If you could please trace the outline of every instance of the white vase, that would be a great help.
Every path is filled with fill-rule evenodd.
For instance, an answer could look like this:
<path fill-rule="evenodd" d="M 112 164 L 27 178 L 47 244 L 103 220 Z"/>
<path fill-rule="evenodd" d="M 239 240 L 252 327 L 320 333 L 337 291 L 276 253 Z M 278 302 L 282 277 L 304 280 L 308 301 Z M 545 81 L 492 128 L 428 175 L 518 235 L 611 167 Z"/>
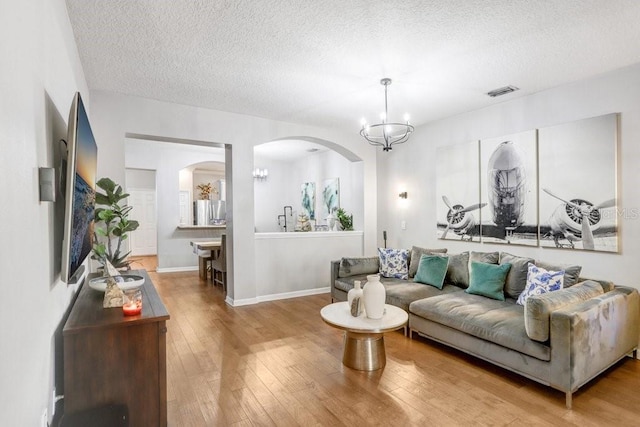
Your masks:
<path fill-rule="evenodd" d="M 361 287 L 361 282 L 357 279 L 354 283 L 354 288 L 348 291 L 347 299 L 349 308 L 351 308 L 353 300 L 357 297 L 361 298 L 360 299 L 360 309 L 357 314 L 358 316 L 362 313 L 363 303 L 363 291 Z"/>
<path fill-rule="evenodd" d="M 367 275 L 367 282 L 363 289 L 364 306 L 367 317 L 373 319 L 379 319 L 383 317 L 386 297 L 386 292 L 384 286 L 380 281 L 380 275 Z"/>

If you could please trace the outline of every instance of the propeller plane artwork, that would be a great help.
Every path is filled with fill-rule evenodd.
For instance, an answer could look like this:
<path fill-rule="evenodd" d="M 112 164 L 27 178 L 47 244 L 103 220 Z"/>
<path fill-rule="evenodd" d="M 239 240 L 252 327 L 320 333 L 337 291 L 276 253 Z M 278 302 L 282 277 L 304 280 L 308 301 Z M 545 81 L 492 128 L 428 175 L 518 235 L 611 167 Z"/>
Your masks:
<path fill-rule="evenodd" d="M 441 236 L 441 239 L 445 239 L 449 230 L 451 230 L 457 235 L 461 236 L 461 240 L 467 240 L 471 241 L 473 237 L 473 233 L 469 233 L 476 227 L 476 221 L 471 212 L 486 206 L 486 203 L 475 204 L 465 207 L 459 204 L 452 205 L 447 196 L 443 194 L 442 198 L 445 204 L 449 209 L 446 216 L 447 218 L 447 224 Z"/>
<path fill-rule="evenodd" d="M 615 226 L 602 224 L 602 209 L 615 207 L 616 203 L 615 199 L 610 199 L 596 205 L 586 200 L 577 198 L 571 199 L 562 198 L 544 187 L 543 192 L 561 202 L 553 211 L 545 224 L 527 224 L 523 218 L 526 207 L 525 186 L 526 172 L 521 159 L 510 140 L 499 144 L 489 159 L 487 170 L 487 195 L 488 203 L 478 203 L 466 206 L 459 204 L 452 204 L 447 196 L 443 194 L 442 199 L 447 208 L 446 223 L 439 239 L 446 239 L 449 231 L 453 231 L 462 240 L 473 241 L 473 236 L 489 237 L 510 243 L 519 240 L 533 239 L 552 240 L 556 248 L 575 248 L 576 242 L 582 242 L 582 250 L 596 250 L 595 240 L 599 235 L 603 236 L 615 233 Z M 477 221 L 472 212 L 489 205 L 491 221 Z"/>
<path fill-rule="evenodd" d="M 583 249 L 588 250 L 595 250 L 594 233 L 600 229 L 602 217 L 600 210 L 607 208 L 615 207 L 616 203 L 615 199 L 607 200 L 597 205 L 593 205 L 591 202 L 581 199 L 566 200 L 556 195 L 546 188 L 542 188 L 544 192 L 562 202 L 554 211 L 549 220 L 548 230 L 543 237 L 547 236 L 553 238 L 556 247 L 566 247 L 575 248 L 575 242 L 582 241 Z M 568 244 L 562 244 L 561 239 L 567 240 Z"/>

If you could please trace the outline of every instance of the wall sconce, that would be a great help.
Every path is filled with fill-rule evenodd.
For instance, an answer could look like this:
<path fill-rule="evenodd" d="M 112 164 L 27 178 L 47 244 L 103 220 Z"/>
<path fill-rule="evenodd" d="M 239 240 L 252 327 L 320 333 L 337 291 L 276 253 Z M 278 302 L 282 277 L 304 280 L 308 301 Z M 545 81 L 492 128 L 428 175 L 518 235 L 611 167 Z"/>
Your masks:
<path fill-rule="evenodd" d="M 405 190 L 404 192 L 399 193 L 399 198 L 403 199 L 407 199 L 408 198 L 408 194 Z"/>
<path fill-rule="evenodd" d="M 267 179 L 268 175 L 268 171 L 266 168 L 264 169 L 257 168 L 253 170 L 253 178 L 257 180 L 263 181 Z"/>

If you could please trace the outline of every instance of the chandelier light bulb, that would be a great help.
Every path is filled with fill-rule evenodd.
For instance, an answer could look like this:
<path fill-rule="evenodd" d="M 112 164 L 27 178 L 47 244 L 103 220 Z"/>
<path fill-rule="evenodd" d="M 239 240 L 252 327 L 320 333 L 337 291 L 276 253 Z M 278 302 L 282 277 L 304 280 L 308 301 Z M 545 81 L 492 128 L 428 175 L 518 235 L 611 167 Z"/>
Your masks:
<path fill-rule="evenodd" d="M 386 121 L 386 115 L 383 111 L 381 114 L 380 112 L 380 120 L 384 122 Z"/>
<path fill-rule="evenodd" d="M 363 116 L 360 121 L 360 123 L 363 128 L 367 125 L 367 121 L 366 120 Z"/>
<path fill-rule="evenodd" d="M 404 117 L 404 121 L 408 123 L 410 119 L 410 115 L 407 113 L 405 113 L 403 119 Z"/>

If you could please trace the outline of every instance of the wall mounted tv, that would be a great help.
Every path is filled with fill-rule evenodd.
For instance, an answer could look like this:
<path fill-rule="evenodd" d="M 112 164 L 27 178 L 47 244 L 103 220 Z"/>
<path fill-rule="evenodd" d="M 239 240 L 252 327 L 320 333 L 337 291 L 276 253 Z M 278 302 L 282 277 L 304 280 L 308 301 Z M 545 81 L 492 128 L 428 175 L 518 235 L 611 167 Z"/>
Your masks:
<path fill-rule="evenodd" d="M 62 171 L 65 177 L 65 199 L 64 230 L 62 248 L 61 280 L 66 283 L 76 283 L 82 275 L 84 270 L 83 263 L 91 251 L 93 234 L 94 220 L 97 159 L 97 147 L 86 112 L 79 91 L 74 96 L 70 111 L 68 126 L 66 172 Z"/>

